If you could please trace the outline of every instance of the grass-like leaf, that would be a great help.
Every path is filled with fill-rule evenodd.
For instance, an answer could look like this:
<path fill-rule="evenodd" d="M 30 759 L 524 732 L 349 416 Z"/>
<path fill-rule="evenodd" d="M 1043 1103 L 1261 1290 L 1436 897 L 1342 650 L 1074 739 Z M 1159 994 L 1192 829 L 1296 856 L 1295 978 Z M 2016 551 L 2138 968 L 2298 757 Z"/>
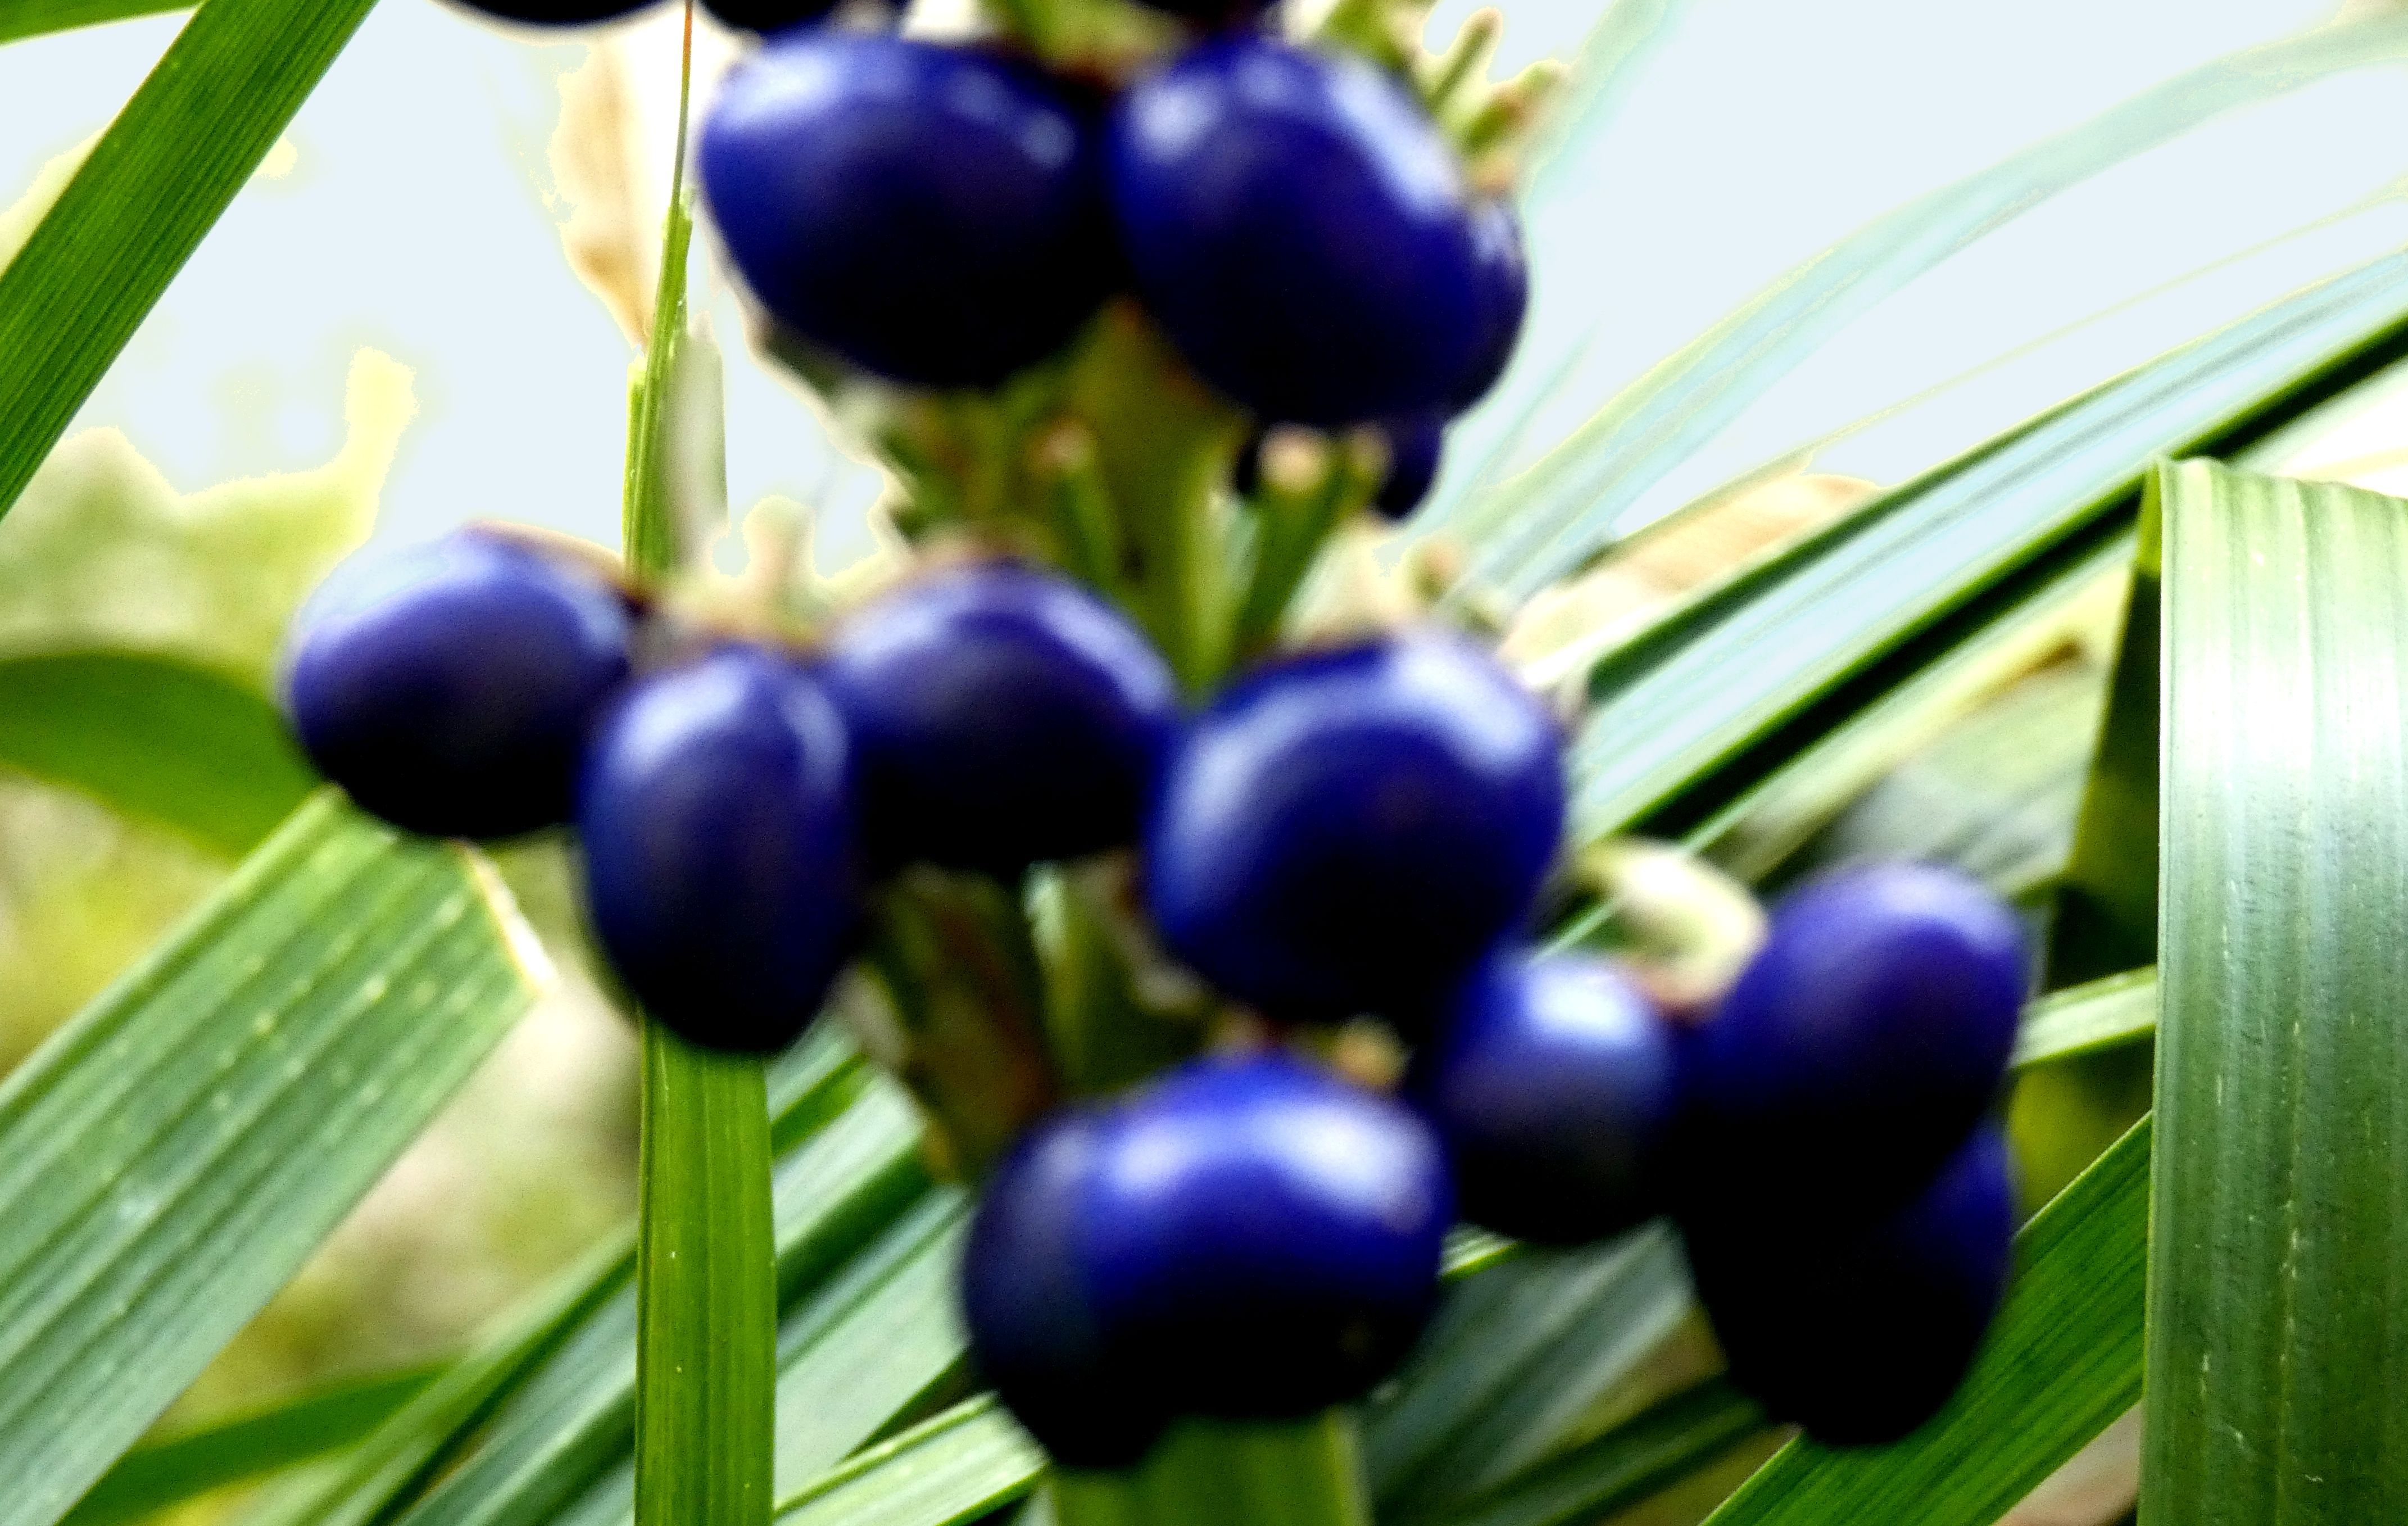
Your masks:
<path fill-rule="evenodd" d="M 1770 1426 L 1759 1406 L 1720 1378 L 1711 1378 L 1670 1396 L 1595 1438 L 1439 1517 L 1446 1526 L 1577 1526 L 1607 1519 L 1708 1464 Z"/>
<path fill-rule="evenodd" d="M 1708 1526 L 1991 1526 L 2002 1514 L 2133 1404 L 2141 1394 L 2143 1303 L 2148 1254 L 2150 1125 L 2144 1120 L 2028 1224 L 2017 1239 L 2018 1273 L 1982 1354 L 1964 1386 L 1937 1419 L 1902 1443 L 1881 1448 L 1832 1449 L 1799 1439 L 1782 1449 L 1713 1514 Z"/>
<path fill-rule="evenodd" d="M 251 685 L 218 671 L 165 654 L 125 650 L 79 650 L 0 659 L 0 766 L 80 792 L 126 816 L 168 828 L 213 851 L 236 856 L 248 851 L 294 811 L 315 784 L 315 775 L 294 748 L 276 708 Z"/>
<path fill-rule="evenodd" d="M 488 868 L 466 849 L 399 836 L 324 795 L 306 806 L 176 934 L 0 1087 L 0 1524 L 50 1526 L 89 1488 L 300 1264 L 523 1012 L 542 977 L 541 958 Z"/>
<path fill-rule="evenodd" d="M 0 0 L 0 43 L 144 15 L 190 8 L 194 0 Z"/>
<path fill-rule="evenodd" d="M 2018 1070 L 2080 1058 L 2149 1037 L 2156 1029 L 2158 995 L 2157 971 L 2152 967 L 2108 977 L 2047 996 L 2027 1008 L 2014 1051 L 2013 1066 Z"/>
<path fill-rule="evenodd" d="M 2389 15 L 2271 43 L 2211 63 L 2128 100 L 2099 118 L 1899 207 L 1803 263 L 1626 389 L 1541 461 L 1466 506 L 1459 519 L 1474 548 L 1472 579 L 1524 597 L 1576 568 L 1614 538 L 1617 522 L 1645 492 L 1715 436 L 1758 397 L 1849 322 L 1921 274 L 2060 192 L 2229 110 L 2297 89 L 2343 70 L 2408 55 L 2408 19 Z M 1498 449 L 1474 431 L 1464 456 L 1489 455 L 1468 481 L 1486 476 Z M 1515 406 L 1510 393 L 1498 401 L 1500 415 Z"/>
<path fill-rule="evenodd" d="M 375 0 L 207 0 L 99 141 L 0 279 L 0 514 L 13 505 L 77 411 L 166 287 L 259 164 L 369 11 Z"/>
<path fill-rule="evenodd" d="M 445 1369 L 437 1363 L 336 1382 L 280 1402 L 144 1443 L 122 1458 L 64 1519 L 68 1526 L 110 1526 L 141 1519 L 211 1490 L 270 1475 L 360 1443 L 428 1390 Z"/>
<path fill-rule="evenodd" d="M 2143 1521 L 2266 1526 L 2408 1519 L 2408 1301 L 2398 1294 L 2408 1255 L 2408 1061 L 2401 993 L 2408 989 L 2408 503 L 2340 485 L 2298 483 L 2192 461 L 2158 470 L 2164 535 L 2161 1012 L 2142 1510 Z"/>
<path fill-rule="evenodd" d="M 2408 257 L 2392 256 L 2302 293 L 2138 371 L 1885 496 L 1838 533 L 1784 560 L 1742 598 L 1609 660 L 1599 671 L 1600 696 L 1572 749 L 1574 833 L 1584 841 L 1635 829 L 1678 836 L 1704 821 L 1762 777 L 1913 675 L 2004 605 L 2103 554 L 2131 531 L 2143 462 L 2155 451 L 2254 441 L 2408 351 Z"/>
<path fill-rule="evenodd" d="M 990 1394 L 959 1404 L 917 1427 L 863 1452 L 780 1504 L 779 1526 L 962 1526 L 1026 1495 L 1047 1466 L 1043 1452 Z"/>

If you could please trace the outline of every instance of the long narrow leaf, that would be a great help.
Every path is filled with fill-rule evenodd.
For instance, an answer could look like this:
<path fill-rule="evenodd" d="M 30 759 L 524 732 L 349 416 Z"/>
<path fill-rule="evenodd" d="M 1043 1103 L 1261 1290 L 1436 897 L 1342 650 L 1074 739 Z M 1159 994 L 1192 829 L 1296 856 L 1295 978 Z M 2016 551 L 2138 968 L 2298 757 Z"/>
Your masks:
<path fill-rule="evenodd" d="M 5 514 L 155 302 L 273 145 L 369 11 L 375 0 L 207 0 L 90 154 L 0 279 L 0 514 Z"/>
<path fill-rule="evenodd" d="M 1799 266 L 1625 390 L 1545 459 L 1469 507 L 1464 522 L 1477 547 L 1471 578 L 1518 597 L 1555 580 L 1611 542 L 1618 521 L 1644 492 L 1705 444 L 1841 328 L 1922 273 L 2057 193 L 2229 110 L 2291 91 L 2344 70 L 2408 56 L 2408 20 L 2394 16 L 2328 28 L 2250 50 L 2202 66 L 2132 98 L 2089 122 L 1898 208 Z"/>
<path fill-rule="evenodd" d="M 194 0 L 0 0 L 0 43 L 144 15 L 190 8 Z"/>
<path fill-rule="evenodd" d="M 1662 1401 L 1600 1436 L 1444 1515 L 1444 1526 L 1580 1526 L 1608 1519 L 1718 1459 L 1741 1443 L 1764 1433 L 1770 1424 L 1759 1406 L 1720 1378 L 1706 1380 Z"/>
<path fill-rule="evenodd" d="M 64 1513 L 295 1270 L 526 1007 L 542 977 L 541 956 L 482 862 L 461 849 L 401 837 L 324 796 L 306 806 L 178 934 L 0 1087 L 0 1526 L 47 1526 Z"/>
<path fill-rule="evenodd" d="M 163 653 L 84 649 L 0 659 L 0 766 L 80 792 L 124 815 L 165 827 L 214 851 L 235 856 L 248 851 L 296 808 L 317 781 L 273 706 L 251 686 L 221 673 Z"/>
<path fill-rule="evenodd" d="M 2408 503 L 2334 484 L 2304 484 L 2186 462 L 2157 477 L 2164 524 L 2161 1013 L 2142 1509 L 2143 1521 L 2270 1526 L 2408 1519 L 2408 1051 L 2401 998 L 2408 980 Z"/>
<path fill-rule="evenodd" d="M 2140 1398 L 2148 1233 L 2150 1129 L 2145 1120 L 2037 1216 L 2017 1239 L 2017 1275 L 1982 1355 L 1962 1389 L 1938 1418 L 1902 1443 L 1881 1448 L 1831 1449 L 1800 1439 L 1784 1448 L 1713 1514 L 1708 1526 L 1992 1526 L 2001 1515 Z"/>
<path fill-rule="evenodd" d="M 961 1526 L 1025 1496 L 1044 1472 L 1045 1455 L 990 1394 L 968 1401 L 883 1444 L 865 1451 L 781 1503 L 778 1517 L 781 1526 Z"/>
<path fill-rule="evenodd" d="M 2297 296 L 2137 372 L 1889 495 L 1876 509 L 1668 650 L 1635 652 L 1600 669 L 1600 697 L 1573 749 L 1575 830 L 1584 840 L 1641 827 L 1665 835 L 1685 832 L 1958 639 L 1959 628 L 2128 535 L 2139 500 L 2140 464 L 2154 452 L 2199 445 L 2237 446 L 2267 434 L 2408 350 L 2408 257 L 2392 256 Z"/>

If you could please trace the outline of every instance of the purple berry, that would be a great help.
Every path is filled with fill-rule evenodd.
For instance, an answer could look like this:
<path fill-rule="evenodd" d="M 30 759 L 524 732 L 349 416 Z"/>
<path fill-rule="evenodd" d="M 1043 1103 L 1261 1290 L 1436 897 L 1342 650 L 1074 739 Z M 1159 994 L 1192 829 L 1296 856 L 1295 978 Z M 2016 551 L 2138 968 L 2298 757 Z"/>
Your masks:
<path fill-rule="evenodd" d="M 1993 1103 L 2012 1049 L 2027 982 L 2026 937 L 2013 910 L 1972 879 L 1951 870 L 1905 863 L 1841 870 L 1807 884 L 1776 909 L 1766 941 L 1711 1019 L 1690 1034 L 1684 1060 L 1691 1115 L 1682 1162 L 1701 1203 L 1757 1190 L 1766 1212 L 1881 1211 L 1902 1200 L 1956 1149 Z"/>
<path fill-rule="evenodd" d="M 500 838 L 563 823 L 571 814 L 580 751 L 596 714 L 627 677 L 631 616 L 624 596 L 599 577 L 496 535 L 472 529 L 391 556 L 355 560 L 325 583 L 298 614 L 284 660 L 280 682 L 285 707 L 297 737 L 317 766 L 366 809 L 405 829 L 431 835 Z"/>
<path fill-rule="evenodd" d="M 653 0 L 455 0 L 462 7 L 509 21 L 543 25 L 580 25 L 614 19 L 646 7 Z"/>
<path fill-rule="evenodd" d="M 1634 1226 L 1663 1208 L 1662 1155 L 1678 1107 L 1678 1043 L 1675 1032 L 1635 987 L 1606 962 L 1575 955 L 1530 955 L 1517 951 L 1493 958 L 1476 973 L 1415 1061 L 1412 1091 L 1448 1146 L 1465 1218 L 1498 1233 L 1539 1243 L 1574 1245 L 1601 1239 Z"/>
<path fill-rule="evenodd" d="M 1565 809 L 1559 733 L 1550 714 L 1489 654 L 1455 635 L 1426 629 L 1355 648 L 1295 656 L 1239 682 L 1194 723 L 1168 765 L 1146 834 L 1145 885 L 1154 920 L 1172 951 L 1225 991 L 1284 1020 L 1426 1010 L 1526 916 L 1556 849 Z"/>
<path fill-rule="evenodd" d="M 1730 1363 L 1731 1378 L 1779 1419 L 1799 1423 L 1816 1440 L 1834 1446 L 1880 1445 L 1902 1438 L 1930 1419 L 1958 1388 L 1998 1308 L 2010 1271 L 2014 1226 L 2013 1172 L 2004 1136 L 1984 1125 L 1906 1205 L 1870 1225 L 1782 1227 L 1684 1224 L 1697 1288 Z M 1776 1176 L 1786 1167 L 1769 1158 L 1758 1168 Z"/>
<path fill-rule="evenodd" d="M 851 729 L 862 778 L 864 829 L 874 856 L 883 863 L 921 860 L 1010 874 L 1035 862 L 1085 855 L 1135 840 L 1142 808 L 1179 720 L 1181 700 L 1171 671 L 1142 635 L 1103 599 L 1061 577 L 1010 563 L 984 563 L 935 573 L 884 596 L 838 630 L 825 655 L 823 677 Z"/>
<path fill-rule="evenodd" d="M 1400 521 L 1419 507 L 1434 486 L 1442 463 L 1443 420 L 1433 414 L 1421 414 L 1389 421 L 1383 426 L 1390 449 L 1388 472 L 1371 505 L 1383 518 Z"/>
<path fill-rule="evenodd" d="M 599 729 L 584 767 L 578 819 L 584 848 L 587 903 L 595 935 L 619 977 L 646 1010 L 693 1043 L 738 1052 L 770 1052 L 791 1042 L 810 1021 L 853 948 L 859 919 L 849 748 L 840 719 L 811 676 L 786 657 L 758 647 L 732 646 L 640 681 Z"/>
<path fill-rule="evenodd" d="M 792 27 L 820 21 L 836 8 L 837 0 L 703 0 L 703 7 L 724 25 L 735 30 L 768 35 Z"/>
<path fill-rule="evenodd" d="M 936 387 L 988 387 L 1062 347 L 1106 296 L 1116 268 L 1101 192 L 1094 127 L 1086 108 L 1033 68 L 987 53 L 884 35 L 813 30 L 782 33 L 730 77 L 702 128 L 698 166 L 727 252 L 764 306 L 795 333 L 872 372 L 906 383 Z"/>
<path fill-rule="evenodd" d="M 1199 373 L 1262 417 L 1331 426 L 1439 406 L 1457 394 L 1492 337 L 1469 196 L 1452 149 L 1402 84 L 1359 57 L 1302 50 L 1264 36 L 1239 36 L 1201 45 L 1129 89 L 1113 115 L 1110 149 L 1111 195 L 1129 265 L 1143 301 Z"/>
<path fill-rule="evenodd" d="M 1462 411 L 1481 400 L 1494 386 L 1512 359 L 1526 320 L 1529 293 L 1527 266 L 1519 221 L 1510 204 L 1498 199 L 1479 203 L 1473 213 L 1476 281 L 1479 298 L 1481 337 L 1472 361 L 1449 400 L 1454 411 Z"/>

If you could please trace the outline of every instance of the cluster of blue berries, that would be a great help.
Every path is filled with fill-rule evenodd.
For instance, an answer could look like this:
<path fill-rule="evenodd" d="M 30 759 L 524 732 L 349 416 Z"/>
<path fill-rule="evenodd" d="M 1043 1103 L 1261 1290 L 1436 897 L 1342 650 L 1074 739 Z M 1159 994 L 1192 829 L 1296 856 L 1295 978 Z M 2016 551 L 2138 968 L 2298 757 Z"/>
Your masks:
<path fill-rule="evenodd" d="M 1146 917 L 1172 957 L 1281 1029 L 1379 1015 L 1415 1050 L 1400 1096 L 1383 1095 L 1279 1049 L 1198 1059 L 1111 1101 L 1063 1107 L 1031 1126 L 988 1182 L 967 1259 L 963 1291 L 976 1353 L 1009 1404 L 1066 1463 L 1127 1463 L 1177 1415 L 1298 1415 L 1360 1395 L 1399 1362 L 1438 1301 L 1441 1236 L 1455 1217 L 1538 1243 L 1584 1244 L 1670 1211 L 1686 1234 L 1701 1294 L 1743 1386 L 1827 1440 L 1877 1441 L 1914 1428 L 1954 1390 L 2001 1291 L 2013 1223 L 2004 1147 L 1985 1119 L 2010 1051 L 2024 980 L 2022 934 L 2010 911 L 1959 876 L 1907 865 L 1848 871 L 1793 896 L 1728 995 L 1700 1022 L 1667 1017 L 1611 962 L 1522 945 L 1565 822 L 1560 736 L 1555 719 L 1486 652 L 1457 635 L 1426 628 L 1271 660 L 1188 716 L 1164 661 L 1118 610 L 1074 582 L 1010 560 L 940 563 L 839 620 L 815 649 L 676 631 L 595 568 L 497 530 L 477 529 L 334 579 L 305 612 L 286 663 L 285 699 L 303 745 L 364 806 L 418 833 L 492 837 L 574 823 L 595 938 L 633 996 L 691 1041 L 757 1052 L 792 1041 L 860 948 L 867 893 L 882 876 L 918 862 L 1014 879 L 1032 864 L 1136 846 Z"/>
<path fill-rule="evenodd" d="M 1476 190 L 1452 145 L 1402 80 L 1355 54 L 1292 46 L 1209 4 L 1162 7 L 1231 27 L 1162 61 L 1116 93 L 1094 80 L 1053 74 L 993 43 L 960 47 L 829 25 L 798 6 L 726 82 L 702 127 L 697 165 L 725 251 L 761 305 L 789 337 L 859 372 L 922 388 L 990 388 L 1061 351 L 1111 295 L 1131 292 L 1200 376 L 1264 425 L 1373 426 L 1384 436 L 1391 464 L 1373 506 L 1394 518 L 1412 511 L 1436 478 L 1444 422 L 1486 393 L 1510 359 L 1526 313 L 1527 277 L 1518 222 L 1507 200 Z M 547 20 L 590 19 L 629 7 L 539 7 Z"/>

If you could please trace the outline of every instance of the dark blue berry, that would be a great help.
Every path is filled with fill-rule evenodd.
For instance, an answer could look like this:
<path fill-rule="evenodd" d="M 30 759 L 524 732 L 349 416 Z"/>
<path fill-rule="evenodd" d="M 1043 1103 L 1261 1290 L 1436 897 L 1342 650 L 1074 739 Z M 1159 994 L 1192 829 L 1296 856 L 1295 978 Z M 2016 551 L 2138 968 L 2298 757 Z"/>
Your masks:
<path fill-rule="evenodd" d="M 837 0 L 704 0 L 704 8 L 724 24 L 735 30 L 771 35 L 790 27 L 819 21 L 836 8 Z"/>
<path fill-rule="evenodd" d="M 1100 1327 L 1158 1380 L 1179 1411 L 1239 1419 L 1297 1416 L 1360 1396 L 1401 1361 L 1437 1303 L 1441 1244 L 1454 1209 L 1442 1152 L 1428 1127 L 1405 1107 L 1280 1053 L 1194 1062 L 1154 1085 L 1113 1116 L 1082 1225 L 1082 1258 Z"/>
<path fill-rule="evenodd" d="M 1972 879 L 1948 869 L 1900 863 L 1836 871 L 1801 888 L 1776 910 L 1766 941 L 1712 1018 L 1689 1035 L 1684 1060 L 1695 1138 L 1683 1146 L 1684 1169 L 1705 1202 L 1761 1183 L 1768 1211 L 1837 1212 L 1852 1201 L 1873 1212 L 1902 1200 L 1951 1152 L 1992 1105 L 2012 1049 L 2028 977 L 2024 932 L 2013 910 Z"/>
<path fill-rule="evenodd" d="M 839 718 L 813 677 L 789 659 L 757 647 L 732 646 L 640 681 L 598 730 L 583 773 L 578 820 L 583 840 L 588 906 L 596 937 L 621 979 L 649 1012 L 690 1041 L 722 1049 L 764 1053 L 785 1046 L 809 1023 L 853 949 L 858 920 L 850 750 Z"/>
<path fill-rule="evenodd" d="M 565 822 L 571 814 L 579 753 L 598 709 L 627 676 L 631 616 L 623 595 L 601 578 L 494 535 L 470 530 L 392 556 L 351 563 L 322 586 L 298 615 L 281 672 L 285 707 L 297 737 L 318 767 L 366 809 L 397 825 L 430 835 L 499 838 Z"/>
<path fill-rule="evenodd" d="M 822 669 L 856 747 L 866 838 L 879 862 L 924 861 L 1009 874 L 1036 862 L 1084 855 L 1135 840 L 1143 806 L 1180 718 L 1180 697 L 1170 669 L 1140 632 L 1102 598 L 1060 577 L 1010 563 L 982 563 L 935 573 L 886 595 L 838 631 Z"/>
<path fill-rule="evenodd" d="M 1240 36 L 1202 45 L 1128 90 L 1112 119 L 1110 170 L 1113 206 L 1130 268 L 1146 305 L 1201 374 L 1233 398 L 1266 418 L 1332 426 L 1440 406 L 1458 393 L 1490 335 L 1469 202 L 1453 150 L 1402 84 L 1361 58 L 1304 50 L 1265 36 Z"/>
<path fill-rule="evenodd" d="M 1058 349 L 1103 300 L 1116 269 L 1089 112 L 1033 69 L 996 56 L 884 35 L 805 30 L 781 35 L 731 76 L 702 128 L 698 164 L 726 250 L 763 305 L 790 330 L 870 371 L 909 384 L 986 387 Z"/>
<path fill-rule="evenodd" d="M 1510 205 L 1498 199 L 1479 204 L 1472 214 L 1481 336 L 1473 360 L 1449 401 L 1455 412 L 1469 408 L 1491 390 L 1513 356 L 1526 318 L 1529 293 L 1527 265 L 1519 221 Z"/>
<path fill-rule="evenodd" d="M 2014 1224 L 2013 1178 L 2007 1143 L 1996 1128 L 1984 1125 L 1908 1205 L 1870 1226 L 1770 1231 L 1724 1224 L 1703 1230 L 1684 1225 L 1697 1288 L 1729 1362 L 1732 1379 L 1779 1419 L 1799 1423 L 1816 1440 L 1838 1446 L 1884 1444 L 1901 1438 L 1928 1421 L 1958 1388 L 1995 1314 L 2010 1272 Z"/>
<path fill-rule="evenodd" d="M 1373 509 L 1388 520 L 1400 521 L 1408 517 L 1426 499 L 1441 465 L 1443 444 L 1443 421 L 1436 415 L 1425 413 L 1389 421 L 1382 427 L 1389 445 L 1389 463 L 1386 476 L 1372 501 Z"/>
<path fill-rule="evenodd" d="M 1456 635 L 1431 630 L 1283 661 L 1240 682 L 1194 723 L 1168 767 L 1145 840 L 1147 893 L 1154 920 L 1172 951 L 1225 991 L 1285 1020 L 1426 1010 L 1500 937 L 1524 920 L 1555 850 L 1565 811 L 1559 734 L 1551 715 L 1488 654 Z"/>
<path fill-rule="evenodd" d="M 546 25 L 580 25 L 613 19 L 646 7 L 654 0 L 457 0 L 464 7 L 509 21 Z"/>
<path fill-rule="evenodd" d="M 1679 1100 L 1677 1034 L 1640 991 L 1610 964 L 1585 956 L 1502 954 L 1476 973 L 1415 1062 L 1412 1091 L 1440 1134 L 1455 1166 L 1462 1214 L 1470 1221 L 1512 1237 L 1550 1244 L 1584 1244 L 1628 1229 L 1663 1208 L 1662 1157 Z"/>
<path fill-rule="evenodd" d="M 1154 1375 L 1131 1362 L 1132 1352 L 1109 1346 L 1089 1291 L 1082 1236 L 1110 1136 L 1109 1114 L 1065 1110 L 1037 1126 L 996 1170 L 984 1186 L 965 1249 L 960 1289 L 967 1328 L 981 1374 L 1057 1462 L 1073 1467 L 1125 1467 L 1140 1460 L 1165 1426 L 1169 1416 Z"/>

